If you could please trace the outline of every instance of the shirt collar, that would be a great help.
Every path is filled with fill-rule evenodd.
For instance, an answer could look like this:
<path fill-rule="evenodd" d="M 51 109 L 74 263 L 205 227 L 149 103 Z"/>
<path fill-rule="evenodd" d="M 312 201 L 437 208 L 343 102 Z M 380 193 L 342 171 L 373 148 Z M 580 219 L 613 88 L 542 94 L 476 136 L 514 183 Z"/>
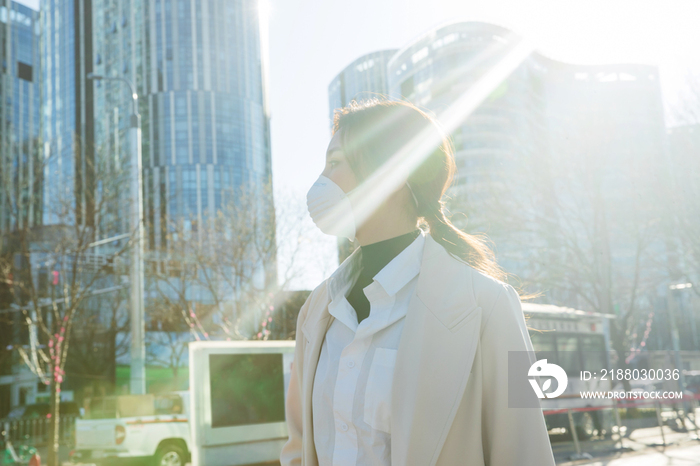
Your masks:
<path fill-rule="evenodd" d="M 359 267 L 361 259 L 361 250 L 359 247 L 354 250 L 352 254 L 346 258 L 332 274 L 329 278 L 329 292 L 331 300 L 335 300 L 340 291 L 348 291 L 346 290 L 342 290 L 341 287 L 347 287 L 354 282 L 360 272 Z"/>
<path fill-rule="evenodd" d="M 394 296 L 412 279 L 419 274 L 422 261 L 422 255 L 425 243 L 426 231 L 422 230 L 416 239 L 395 257 L 382 269 L 375 275 L 374 280 L 379 283 L 389 296 Z M 350 256 L 346 258 L 329 278 L 329 292 L 331 300 L 336 300 L 338 293 L 348 289 L 342 289 L 352 285 L 359 274 L 359 269 L 361 261 L 361 249 L 357 247 Z"/>
<path fill-rule="evenodd" d="M 374 276 L 374 280 L 379 283 L 389 296 L 394 296 L 410 281 L 419 274 L 422 261 L 422 257 L 425 241 L 426 232 L 421 230 L 421 234 Z"/>

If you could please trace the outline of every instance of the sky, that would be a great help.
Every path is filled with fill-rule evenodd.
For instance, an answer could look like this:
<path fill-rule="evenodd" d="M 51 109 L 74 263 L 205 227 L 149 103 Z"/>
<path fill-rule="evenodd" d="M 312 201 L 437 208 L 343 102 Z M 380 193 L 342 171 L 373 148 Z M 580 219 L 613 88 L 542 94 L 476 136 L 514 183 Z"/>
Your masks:
<path fill-rule="evenodd" d="M 692 75 L 700 77 L 700 54 L 696 51 L 700 40 L 700 3 L 696 0 L 438 0 L 267 0 L 269 55 L 268 92 L 271 114 L 273 180 L 280 205 L 292 205 L 297 215 L 305 209 L 305 193 L 323 169 L 326 148 L 330 138 L 327 88 L 332 79 L 351 62 L 362 55 L 377 50 L 402 47 L 419 35 L 443 23 L 453 21 L 486 21 L 510 28 L 534 44 L 536 49 L 550 57 L 573 64 L 641 63 L 659 66 L 663 98 L 669 111 L 682 100 L 686 81 Z M 292 289 L 314 289 L 337 265 L 335 238 L 324 235 L 316 229 L 306 214 L 300 257 L 293 269 L 300 277 L 289 284 Z M 289 266 L 289 254 L 282 252 L 280 267 L 285 271 Z M 20 1 L 36 8 L 39 0 Z"/>

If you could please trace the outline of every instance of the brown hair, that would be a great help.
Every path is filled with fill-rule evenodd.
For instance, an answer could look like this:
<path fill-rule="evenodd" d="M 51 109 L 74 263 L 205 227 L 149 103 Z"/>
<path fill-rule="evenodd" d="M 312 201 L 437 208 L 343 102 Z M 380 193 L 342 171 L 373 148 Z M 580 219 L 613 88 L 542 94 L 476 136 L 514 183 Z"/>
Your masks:
<path fill-rule="evenodd" d="M 508 274 L 497 265 L 494 255 L 488 245 L 486 236 L 468 234 L 455 227 L 443 211 L 444 204 L 443 197 L 453 181 L 456 169 L 453 148 L 449 138 L 434 118 L 409 102 L 374 98 L 367 100 L 353 101 L 347 106 L 334 111 L 333 134 L 341 130 L 341 142 L 347 161 L 360 183 L 366 179 L 412 140 L 414 136 L 426 130 L 437 143 L 432 150 L 409 176 L 408 181 L 417 201 L 417 215 L 428 225 L 430 235 L 452 255 L 483 273 L 504 282 Z"/>

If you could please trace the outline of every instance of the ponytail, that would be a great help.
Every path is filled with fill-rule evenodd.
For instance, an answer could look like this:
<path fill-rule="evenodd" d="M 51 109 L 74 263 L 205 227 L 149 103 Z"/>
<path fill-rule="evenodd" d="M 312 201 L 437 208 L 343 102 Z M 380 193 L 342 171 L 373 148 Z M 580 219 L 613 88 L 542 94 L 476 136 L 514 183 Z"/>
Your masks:
<path fill-rule="evenodd" d="M 488 245 L 488 238 L 484 235 L 474 235 L 468 234 L 458 229 L 444 213 L 444 202 L 440 200 L 434 200 L 418 203 L 418 213 L 428 226 L 431 237 L 445 248 L 451 255 L 473 267 L 477 270 L 491 277 L 505 282 L 508 274 L 498 265 L 494 254 Z"/>

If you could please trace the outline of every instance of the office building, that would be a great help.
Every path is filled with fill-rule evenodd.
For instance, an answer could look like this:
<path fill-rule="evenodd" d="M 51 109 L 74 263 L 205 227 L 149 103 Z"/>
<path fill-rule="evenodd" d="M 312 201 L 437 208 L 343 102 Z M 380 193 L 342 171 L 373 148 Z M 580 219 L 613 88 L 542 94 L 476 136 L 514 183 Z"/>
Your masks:
<path fill-rule="evenodd" d="M 41 82 L 39 13 L 17 2 L 7 1 L 0 4 L 0 234 L 0 255 L 6 259 L 12 256 L 15 239 L 13 233 L 20 229 L 31 228 L 41 224 L 42 205 L 41 190 L 42 173 L 41 166 L 41 121 L 40 116 Z M 19 314 L 8 312 L 9 304 L 14 301 L 17 290 L 8 283 L 0 283 L 0 308 L 2 315 L 0 326 L 0 417 L 4 418 L 15 405 L 33 402 L 37 378 L 29 369 L 15 364 L 17 359 L 7 344 L 19 338 L 26 342 L 27 332 Z"/>
<path fill-rule="evenodd" d="M 12 231 L 19 226 L 32 226 L 41 223 L 41 123 L 40 116 L 41 82 L 39 13 L 17 2 L 11 1 L 0 7 L 0 95 L 1 99 L 0 112 L 0 187 L 0 232 Z"/>
<path fill-rule="evenodd" d="M 101 35 L 95 39 L 94 67 L 97 73 L 107 76 L 122 76 L 135 83 L 140 100 L 143 148 L 144 209 L 148 234 L 148 249 L 167 250 L 168 223 L 182 220 L 195 225 L 233 199 L 240 185 L 255 189 L 269 183 L 271 176 L 269 113 L 267 105 L 265 44 L 258 15 L 257 1 L 230 2 L 211 0 L 196 2 L 158 0 L 153 2 L 100 2 L 99 17 Z M 126 86 L 118 82 L 103 82 L 96 91 L 95 122 L 99 141 L 126 160 L 125 138 L 131 104 Z"/>
<path fill-rule="evenodd" d="M 94 168 L 95 164 L 93 112 L 93 88 L 85 76 L 92 71 L 93 36 L 91 0 L 47 0 L 41 2 L 41 60 L 42 64 L 41 83 L 43 88 L 42 101 L 42 130 L 44 153 L 43 224 L 76 223 L 94 227 Z"/>
<path fill-rule="evenodd" d="M 343 107 L 353 100 L 360 100 L 364 98 L 371 98 L 378 95 L 388 95 L 387 62 L 396 53 L 395 49 L 377 51 L 361 56 L 350 64 L 333 79 L 328 88 L 330 114 L 329 119 L 332 126 L 334 109 Z"/>

